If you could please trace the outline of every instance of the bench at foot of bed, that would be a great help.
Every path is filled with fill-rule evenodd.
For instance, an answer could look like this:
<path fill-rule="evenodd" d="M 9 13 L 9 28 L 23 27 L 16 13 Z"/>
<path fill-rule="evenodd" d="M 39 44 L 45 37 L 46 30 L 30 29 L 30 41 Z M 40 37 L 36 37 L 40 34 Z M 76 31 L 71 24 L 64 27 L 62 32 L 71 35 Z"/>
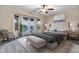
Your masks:
<path fill-rule="evenodd" d="M 52 43 L 48 43 L 47 41 L 46 46 L 47 48 L 52 49 L 56 48 L 57 46 L 57 42 Z"/>
<path fill-rule="evenodd" d="M 27 37 L 27 42 L 31 42 L 29 43 L 34 46 L 34 47 L 38 49 L 45 46 L 50 49 L 55 49 L 53 48 L 57 47 L 57 41 L 56 41 L 52 43 L 47 42 L 43 39 L 32 35 L 28 36 Z"/>
<path fill-rule="evenodd" d="M 40 48 L 46 45 L 46 41 L 44 39 L 31 35 L 29 36 L 27 36 L 27 43 L 29 41 L 31 45 L 32 45 L 36 48 Z"/>

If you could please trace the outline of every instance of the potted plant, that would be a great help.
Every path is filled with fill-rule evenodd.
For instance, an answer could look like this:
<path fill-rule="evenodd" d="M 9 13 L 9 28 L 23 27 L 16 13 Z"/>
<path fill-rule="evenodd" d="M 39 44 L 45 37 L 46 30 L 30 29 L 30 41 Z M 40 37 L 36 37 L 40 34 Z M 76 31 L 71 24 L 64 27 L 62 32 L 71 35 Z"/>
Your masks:
<path fill-rule="evenodd" d="M 23 26 L 21 22 L 19 26 L 20 36 L 22 36 L 23 28 Z"/>

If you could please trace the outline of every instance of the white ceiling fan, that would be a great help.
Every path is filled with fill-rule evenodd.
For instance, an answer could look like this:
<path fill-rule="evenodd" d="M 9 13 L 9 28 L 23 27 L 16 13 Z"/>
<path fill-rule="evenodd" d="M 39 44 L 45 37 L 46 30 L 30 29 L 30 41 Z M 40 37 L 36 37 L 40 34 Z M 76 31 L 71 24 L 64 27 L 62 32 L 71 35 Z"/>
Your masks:
<path fill-rule="evenodd" d="M 43 12 L 47 14 L 48 13 L 50 13 L 47 11 L 53 11 L 55 9 L 51 8 L 47 8 L 50 6 L 46 5 L 41 5 L 41 7 L 37 10 L 39 14 L 40 13 Z"/>

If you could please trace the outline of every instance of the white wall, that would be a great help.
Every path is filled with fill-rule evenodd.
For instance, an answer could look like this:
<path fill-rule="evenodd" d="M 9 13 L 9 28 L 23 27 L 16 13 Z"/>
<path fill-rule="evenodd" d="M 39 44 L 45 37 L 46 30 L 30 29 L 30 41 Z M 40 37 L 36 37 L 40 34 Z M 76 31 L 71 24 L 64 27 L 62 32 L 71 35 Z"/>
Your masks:
<path fill-rule="evenodd" d="M 11 11 L 14 9 L 10 8 L 8 7 L 10 6 L 0 6 L 2 7 L 1 10 L 1 14 L 0 12 L 1 16 L 1 19 L 0 17 L 1 22 L 2 26 L 1 24 L 1 29 L 6 29 L 10 32 L 14 31 L 13 30 L 13 21 L 14 17 L 13 14 L 14 16 L 14 11 Z"/>
<path fill-rule="evenodd" d="M 69 21 L 71 25 L 72 23 L 72 28 L 73 26 L 75 30 L 78 29 L 76 25 L 77 25 L 78 22 L 79 24 L 79 8 L 77 8 L 73 10 L 68 10 L 65 12 L 63 14 L 65 14 L 65 22 L 59 23 L 54 23 L 54 21 L 52 20 L 54 20 L 54 16 L 56 16 L 57 15 L 61 15 L 63 13 L 57 14 L 53 16 L 50 16 L 46 18 L 47 21 L 46 22 L 47 24 L 51 24 L 52 25 L 50 29 L 53 29 L 51 30 L 55 29 L 59 29 L 63 30 L 64 28 L 64 30 L 68 29 L 68 23 Z"/>
<path fill-rule="evenodd" d="M 14 15 L 17 14 L 21 17 L 24 16 L 28 16 L 41 18 L 42 22 L 43 20 L 43 18 L 37 15 L 31 14 L 27 12 L 22 10 L 17 9 L 13 8 L 15 7 L 9 6 L 3 5 L 5 6 L 0 6 L 0 29 L 6 29 L 10 32 L 12 32 L 17 36 L 18 35 L 18 31 L 14 31 L 13 28 Z"/>

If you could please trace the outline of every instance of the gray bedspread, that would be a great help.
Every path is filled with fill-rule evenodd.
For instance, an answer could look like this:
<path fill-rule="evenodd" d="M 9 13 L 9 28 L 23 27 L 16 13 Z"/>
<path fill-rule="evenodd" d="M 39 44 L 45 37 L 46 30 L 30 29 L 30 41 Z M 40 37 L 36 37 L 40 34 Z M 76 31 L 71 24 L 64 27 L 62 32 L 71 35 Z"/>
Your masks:
<path fill-rule="evenodd" d="M 33 33 L 32 35 L 36 36 L 45 40 L 47 40 L 45 41 L 51 43 L 56 42 L 56 37 L 44 34 L 40 33 Z"/>
<path fill-rule="evenodd" d="M 64 34 L 63 33 L 53 32 L 43 32 L 43 34 L 44 34 L 56 37 L 57 42 L 59 43 L 63 40 Z"/>

